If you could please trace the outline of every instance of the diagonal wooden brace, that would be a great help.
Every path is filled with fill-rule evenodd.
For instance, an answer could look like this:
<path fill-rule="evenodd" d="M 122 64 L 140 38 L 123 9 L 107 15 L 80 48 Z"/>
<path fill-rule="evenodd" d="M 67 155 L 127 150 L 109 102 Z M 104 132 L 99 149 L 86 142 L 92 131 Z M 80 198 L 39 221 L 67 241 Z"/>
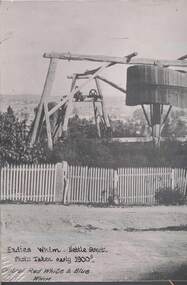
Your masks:
<path fill-rule="evenodd" d="M 51 131 L 51 127 L 49 118 L 48 109 L 47 102 L 44 102 L 44 110 L 46 125 L 47 135 L 48 143 L 48 147 L 51 151 L 53 147 L 53 145 Z"/>
<path fill-rule="evenodd" d="M 99 80 L 96 78 L 95 77 L 95 81 L 98 93 L 101 97 L 103 99 L 101 99 L 102 115 L 105 123 L 108 129 L 109 128 L 111 127 L 110 124 L 106 111 L 104 100 L 100 84 Z"/>
<path fill-rule="evenodd" d="M 67 98 L 67 107 L 64 119 L 63 127 L 63 131 L 66 132 L 68 127 L 68 123 L 73 106 L 73 101 L 72 103 L 74 94 L 73 90 L 74 92 L 75 90 L 75 85 L 77 77 L 77 76 L 75 73 L 72 80 L 72 83 L 70 93 Z M 76 91 L 77 93 L 77 88 Z"/>

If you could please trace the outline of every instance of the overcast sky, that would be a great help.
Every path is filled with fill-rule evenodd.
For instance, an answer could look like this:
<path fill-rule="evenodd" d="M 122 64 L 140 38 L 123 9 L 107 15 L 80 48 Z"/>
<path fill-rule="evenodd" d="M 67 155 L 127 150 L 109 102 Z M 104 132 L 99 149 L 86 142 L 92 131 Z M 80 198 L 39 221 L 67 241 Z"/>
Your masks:
<path fill-rule="evenodd" d="M 0 94 L 41 94 L 44 81 L 48 65 L 48 60 L 42 57 L 43 53 L 52 51 L 63 52 L 69 51 L 74 53 L 89 54 L 103 54 L 107 55 L 122 56 L 137 50 L 139 57 L 149 57 L 156 58 L 175 59 L 187 53 L 187 0 L 114 0 L 77 1 L 1 1 L 0 8 Z M 68 88 L 68 83 L 63 81 L 66 76 L 74 72 L 90 68 L 94 64 L 86 63 L 72 63 L 64 62 L 59 65 L 55 88 L 55 92 L 65 92 L 65 88 Z M 107 74 L 109 78 L 117 82 L 125 87 L 125 72 L 126 66 L 115 67 L 115 69 Z"/>

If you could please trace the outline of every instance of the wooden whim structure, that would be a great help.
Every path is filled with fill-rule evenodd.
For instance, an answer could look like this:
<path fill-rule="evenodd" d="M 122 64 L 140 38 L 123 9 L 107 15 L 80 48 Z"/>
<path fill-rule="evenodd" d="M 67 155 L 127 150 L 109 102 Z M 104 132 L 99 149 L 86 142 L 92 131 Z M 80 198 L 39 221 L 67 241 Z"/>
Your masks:
<path fill-rule="evenodd" d="M 166 67 L 173 66 L 180 67 L 187 67 L 187 61 L 185 61 L 187 55 L 177 60 L 160 60 L 141 58 L 136 58 L 137 53 L 134 52 L 124 57 L 117 57 L 97 55 L 84 55 L 65 53 L 45 53 L 44 58 L 50 59 L 49 67 L 42 95 L 36 113 L 35 119 L 31 130 L 30 141 L 31 146 L 36 142 L 41 132 L 42 127 L 45 121 L 49 149 L 53 149 L 53 144 L 57 137 L 62 137 L 66 135 L 68 127 L 68 123 L 72 110 L 73 102 L 84 101 L 92 101 L 94 110 L 95 121 L 97 128 L 98 136 L 101 136 L 100 123 L 102 123 L 106 130 L 110 131 L 110 122 L 106 113 L 104 101 L 100 83 L 102 81 L 122 92 L 128 94 L 128 92 L 122 87 L 101 75 L 102 71 L 108 69 L 117 64 L 122 64 L 144 66 L 161 66 L 168 70 Z M 85 71 L 83 74 L 76 73 L 71 77 L 72 81 L 71 88 L 69 94 L 63 97 L 59 103 L 49 107 L 48 100 L 52 90 L 58 60 L 77 61 L 82 61 L 101 62 L 103 64 L 97 68 Z M 151 125 L 158 125 L 158 120 L 161 111 L 160 102 L 147 102 L 147 104 L 151 104 L 152 113 Z M 91 90 L 89 95 L 85 99 L 81 92 L 84 87 L 92 81 L 95 81 L 96 89 Z M 157 131 L 152 134 L 159 142 L 160 132 Z M 75 82 L 80 79 L 84 79 L 84 82 L 78 87 Z M 55 116 L 57 113 L 55 125 L 51 124 L 51 118 Z M 99 111 L 98 104 L 102 105 Z M 184 88 L 186 88 L 185 84 Z"/>

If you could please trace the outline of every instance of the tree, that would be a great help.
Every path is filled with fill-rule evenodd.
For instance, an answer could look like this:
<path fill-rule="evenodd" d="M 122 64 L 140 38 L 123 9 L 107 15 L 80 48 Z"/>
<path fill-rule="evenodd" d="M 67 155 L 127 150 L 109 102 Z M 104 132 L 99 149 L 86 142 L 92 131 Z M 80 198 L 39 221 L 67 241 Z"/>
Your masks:
<path fill-rule="evenodd" d="M 148 135 L 150 135 L 150 131 L 148 126 L 144 117 L 144 115 L 141 109 L 136 109 L 138 110 L 135 110 L 131 118 L 130 118 L 126 121 L 122 121 L 118 120 L 112 121 L 113 135 L 115 137 L 140 137 Z"/>
<path fill-rule="evenodd" d="M 81 119 L 77 116 L 70 119 L 69 128 L 69 133 L 67 137 L 59 140 L 55 143 L 53 151 L 49 151 L 47 147 L 47 141 L 45 128 L 41 133 L 40 141 L 31 148 L 28 144 L 29 130 L 30 129 L 25 120 L 18 120 L 15 116 L 13 110 L 9 107 L 5 113 L 0 113 L 0 160 L 2 164 L 35 163 L 44 163 L 42 162 L 53 163 L 60 162 L 64 160 L 73 165 L 81 165 L 118 168 L 119 167 L 134 167 L 159 166 L 187 167 L 187 143 L 181 143 L 174 140 L 161 143 L 160 150 L 154 150 L 151 143 L 127 143 L 113 142 L 108 138 L 98 139 L 95 126 L 92 122 L 85 119 Z M 137 122 L 136 117 L 125 122 L 119 121 L 115 121 L 118 133 L 123 136 L 135 135 L 139 126 L 142 131 L 143 121 Z M 183 130 L 183 121 L 178 119 L 171 124 L 168 120 L 171 130 L 176 129 Z"/>
<path fill-rule="evenodd" d="M 162 136 L 174 139 L 178 137 L 182 137 L 187 136 L 187 121 L 186 123 L 187 113 L 183 110 L 174 110 L 176 111 L 172 111 L 170 117 L 167 119 L 162 132 Z"/>
<path fill-rule="evenodd" d="M 46 161 L 45 150 L 41 143 L 36 145 L 32 148 L 29 147 L 27 142 L 29 130 L 25 120 L 19 121 L 15 116 L 13 111 L 11 107 L 8 107 L 7 112 L 3 113 L 0 113 L 0 155 L 1 165 L 4 165 L 8 163 L 36 163 Z"/>

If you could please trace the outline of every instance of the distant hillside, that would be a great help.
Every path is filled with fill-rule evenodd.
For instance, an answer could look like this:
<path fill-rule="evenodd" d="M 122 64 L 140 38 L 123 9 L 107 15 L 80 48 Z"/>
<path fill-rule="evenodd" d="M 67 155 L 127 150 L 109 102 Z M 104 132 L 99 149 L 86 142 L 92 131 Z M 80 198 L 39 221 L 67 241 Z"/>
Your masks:
<path fill-rule="evenodd" d="M 34 109 L 38 104 L 40 99 L 40 95 L 26 94 L 28 95 L 0 95 L 0 112 L 6 111 L 7 107 L 10 105 L 13 109 L 18 117 L 27 119 L 28 121 L 32 121 L 34 117 Z M 132 115 L 136 107 L 129 107 L 125 105 L 125 98 L 120 96 L 116 96 L 112 97 L 106 95 L 105 100 L 106 109 L 111 119 L 116 119 L 125 121 L 128 117 Z M 91 103 L 84 103 L 80 102 L 75 104 L 74 109 L 74 114 L 78 114 L 81 117 L 89 118 L 93 118 L 93 109 Z M 60 96 L 53 96 L 51 101 L 60 101 Z"/>

